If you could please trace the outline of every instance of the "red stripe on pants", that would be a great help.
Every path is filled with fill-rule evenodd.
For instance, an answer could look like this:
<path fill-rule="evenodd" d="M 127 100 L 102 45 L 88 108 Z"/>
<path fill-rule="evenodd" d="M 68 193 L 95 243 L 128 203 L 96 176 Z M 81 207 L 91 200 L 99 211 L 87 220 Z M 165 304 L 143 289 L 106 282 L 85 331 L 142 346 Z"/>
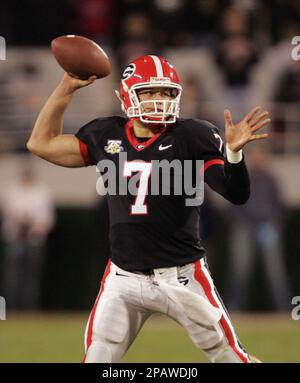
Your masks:
<path fill-rule="evenodd" d="M 218 308 L 222 309 L 222 305 L 218 304 L 218 303 L 213 295 L 212 290 L 215 288 L 211 284 L 204 272 L 199 261 L 194 262 L 195 268 L 194 276 L 195 278 L 203 288 L 206 295 L 212 305 Z M 232 331 L 225 316 L 223 314 L 220 321 L 220 324 L 224 331 L 226 337 L 230 346 L 233 350 L 244 363 L 249 363 L 248 358 L 241 352 L 237 349 L 235 342 L 235 335 Z"/>
<path fill-rule="evenodd" d="M 105 287 L 105 283 L 106 279 L 110 272 L 111 262 L 111 260 L 109 260 L 106 267 L 104 274 L 101 281 L 101 286 L 100 291 L 97 298 L 92 310 L 89 322 L 87 338 L 87 347 L 85 355 L 83 361 L 84 364 L 86 357 L 88 349 L 91 344 L 92 340 L 92 332 L 94 319 L 98 303 L 103 292 Z"/>

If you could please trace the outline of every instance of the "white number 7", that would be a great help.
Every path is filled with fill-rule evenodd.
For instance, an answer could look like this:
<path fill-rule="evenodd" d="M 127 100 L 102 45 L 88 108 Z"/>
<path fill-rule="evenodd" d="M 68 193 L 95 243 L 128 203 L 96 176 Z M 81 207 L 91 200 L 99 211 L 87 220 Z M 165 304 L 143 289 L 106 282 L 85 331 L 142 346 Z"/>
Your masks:
<path fill-rule="evenodd" d="M 220 141 L 219 150 L 222 154 L 222 152 L 223 141 L 220 135 L 216 133 L 214 133 L 214 137 Z"/>
<path fill-rule="evenodd" d="M 136 162 L 134 161 L 130 162 L 126 161 L 124 165 L 124 176 L 131 176 L 133 172 L 141 172 L 138 187 L 138 189 L 135 201 L 133 205 L 131 205 L 131 214 L 134 215 L 143 214 L 147 214 L 147 205 L 145 204 L 145 200 L 147 192 L 149 177 L 150 177 L 152 164 L 148 162 Z"/>

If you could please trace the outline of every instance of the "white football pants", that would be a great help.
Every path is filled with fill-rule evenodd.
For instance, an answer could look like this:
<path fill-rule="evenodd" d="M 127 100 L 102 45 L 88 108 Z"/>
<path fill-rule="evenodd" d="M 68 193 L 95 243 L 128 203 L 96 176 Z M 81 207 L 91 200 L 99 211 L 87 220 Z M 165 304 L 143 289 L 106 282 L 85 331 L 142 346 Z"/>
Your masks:
<path fill-rule="evenodd" d="M 195 262 L 180 267 L 160 269 L 152 275 L 128 272 L 120 268 L 109 260 L 101 283 L 101 287 L 88 321 L 85 334 L 85 352 L 84 362 L 105 363 L 119 362 L 134 340 L 145 322 L 154 313 L 165 314 L 176 321 L 185 328 L 195 345 L 203 351 L 211 362 L 224 363 L 250 363 L 249 358 L 245 350 L 241 347 L 227 313 L 217 292 L 204 258 Z M 176 283 L 167 286 L 159 277 L 164 271 L 176 273 Z"/>

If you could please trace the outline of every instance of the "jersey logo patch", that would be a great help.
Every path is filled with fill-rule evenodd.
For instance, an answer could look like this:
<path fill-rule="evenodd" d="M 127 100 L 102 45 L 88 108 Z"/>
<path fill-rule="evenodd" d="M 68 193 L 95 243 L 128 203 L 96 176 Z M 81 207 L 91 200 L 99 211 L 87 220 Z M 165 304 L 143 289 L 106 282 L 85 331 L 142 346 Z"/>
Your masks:
<path fill-rule="evenodd" d="M 120 140 L 107 140 L 107 146 L 104 147 L 104 149 L 107 153 L 112 154 L 116 154 L 122 152 L 120 151 L 124 151 L 124 147 L 121 145 L 122 141 Z"/>
<path fill-rule="evenodd" d="M 160 144 L 158 149 L 161 151 L 162 150 L 168 149 L 168 148 L 172 146 L 172 143 L 171 145 L 163 146 L 161 145 L 163 144 Z"/>

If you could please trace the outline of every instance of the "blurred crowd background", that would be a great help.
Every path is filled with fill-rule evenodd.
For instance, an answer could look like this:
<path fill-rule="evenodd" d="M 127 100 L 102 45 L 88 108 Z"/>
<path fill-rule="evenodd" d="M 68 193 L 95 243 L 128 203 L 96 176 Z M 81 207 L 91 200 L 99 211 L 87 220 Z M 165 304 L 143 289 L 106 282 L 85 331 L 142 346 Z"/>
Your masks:
<path fill-rule="evenodd" d="M 300 294 L 299 262 L 300 225 L 300 61 L 292 58 L 293 38 L 300 35 L 300 0 L 264 0 L 60 0 L 2 0 L 0 8 L 0 35 L 6 39 L 6 60 L 0 61 L 0 144 L 1 210 L 2 232 L 0 240 L 0 295 L 6 297 L 8 308 L 17 309 L 89 309 L 97 293 L 102 273 L 109 254 L 108 233 L 108 214 L 105 199 L 97 196 L 95 188 L 97 177 L 95 169 L 62 169 L 28 155 L 25 145 L 39 111 L 63 74 L 51 53 L 50 45 L 53 38 L 65 34 L 79 34 L 92 39 L 101 45 L 109 55 L 113 68 L 112 75 L 77 93 L 64 119 L 64 133 L 74 133 L 85 123 L 98 116 L 121 114 L 120 105 L 113 91 L 119 87 L 120 75 L 130 61 L 143 54 L 160 54 L 172 62 L 179 73 L 184 89 L 180 116 L 210 120 L 224 133 L 223 109 L 230 108 L 236 122 L 254 106 L 260 105 L 272 113 L 271 138 L 263 145 L 252 143 L 246 151 L 252 182 L 252 195 L 246 207 L 233 207 L 208 190 L 201 211 L 201 234 L 208 252 L 208 261 L 216 283 L 227 306 L 233 310 L 291 310 L 291 297 Z"/>

